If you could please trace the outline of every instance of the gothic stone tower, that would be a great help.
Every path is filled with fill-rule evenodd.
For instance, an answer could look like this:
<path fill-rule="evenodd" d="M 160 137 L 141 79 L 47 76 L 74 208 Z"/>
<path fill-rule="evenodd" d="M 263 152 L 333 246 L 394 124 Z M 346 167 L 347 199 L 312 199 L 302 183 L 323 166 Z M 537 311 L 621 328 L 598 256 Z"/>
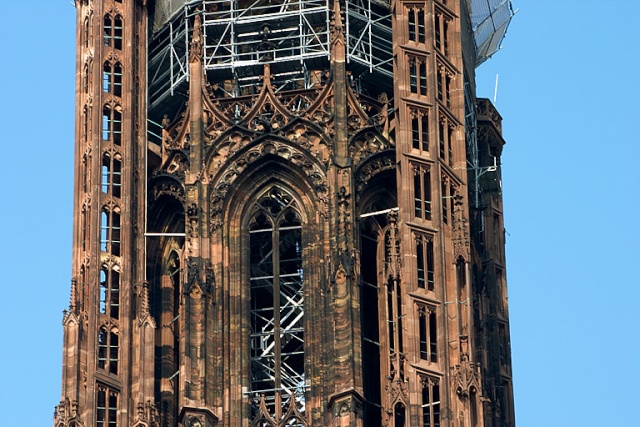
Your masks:
<path fill-rule="evenodd" d="M 55 427 L 243 427 L 268 426 L 445 427 L 514 426 L 500 179 L 501 118 L 489 101 L 475 98 L 474 68 L 496 50 L 511 16 L 509 2 L 495 2 L 495 16 L 481 15 L 488 2 L 444 0 L 77 0 L 76 176 L 71 301 L 64 317 L 62 400 L 55 413 Z M 503 23 L 487 31 L 484 21 Z"/>

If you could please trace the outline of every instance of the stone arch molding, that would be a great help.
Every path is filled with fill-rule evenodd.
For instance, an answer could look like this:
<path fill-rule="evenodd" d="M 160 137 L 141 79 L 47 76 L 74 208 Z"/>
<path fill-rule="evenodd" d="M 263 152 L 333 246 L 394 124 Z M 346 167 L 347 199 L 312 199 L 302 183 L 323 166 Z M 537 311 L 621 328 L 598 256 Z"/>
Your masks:
<path fill-rule="evenodd" d="M 223 168 L 220 168 L 218 173 L 210 177 L 209 181 L 211 190 L 209 204 L 211 216 L 210 229 L 214 231 L 221 227 L 225 201 L 228 193 L 236 180 L 253 164 L 260 160 L 270 157 L 289 163 L 306 178 L 310 187 L 314 189 L 319 200 L 326 200 L 327 185 L 325 169 L 318 159 L 310 155 L 308 151 L 272 135 L 261 139 L 250 146 L 238 152 L 230 158 Z"/>

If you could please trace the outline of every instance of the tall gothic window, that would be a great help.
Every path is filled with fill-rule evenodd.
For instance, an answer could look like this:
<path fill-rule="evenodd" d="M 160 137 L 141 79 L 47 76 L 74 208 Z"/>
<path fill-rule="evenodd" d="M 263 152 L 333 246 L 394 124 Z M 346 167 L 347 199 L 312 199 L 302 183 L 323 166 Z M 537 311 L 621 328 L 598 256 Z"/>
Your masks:
<path fill-rule="evenodd" d="M 98 387 L 96 410 L 96 427 L 117 427 L 117 417 L 118 395 L 117 391 L 109 387 L 99 384 Z"/>
<path fill-rule="evenodd" d="M 440 397 L 439 382 L 437 378 L 423 377 L 421 378 L 422 386 L 422 427 L 440 427 Z"/>
<path fill-rule="evenodd" d="M 436 313 L 434 308 L 422 305 L 418 305 L 419 327 L 419 343 L 420 359 L 435 363 L 437 362 L 437 336 Z"/>
<path fill-rule="evenodd" d="M 105 141 L 110 141 L 117 145 L 120 145 L 122 133 L 122 109 L 118 104 L 113 108 L 106 104 L 103 109 L 102 122 L 102 139 Z"/>
<path fill-rule="evenodd" d="M 119 272 L 114 269 L 110 269 L 104 265 L 100 272 L 100 313 L 105 314 L 115 319 L 119 319 L 119 312 L 120 276 Z"/>
<path fill-rule="evenodd" d="M 120 222 L 120 215 L 119 210 L 112 212 L 104 208 L 101 213 L 100 232 L 100 251 L 109 252 L 113 255 L 120 256 L 120 233 L 121 229 Z"/>
<path fill-rule="evenodd" d="M 416 240 L 417 276 L 417 284 L 419 288 L 426 289 L 433 291 L 435 290 L 434 257 L 433 238 L 425 235 L 417 235 Z"/>
<path fill-rule="evenodd" d="M 114 330 L 109 331 L 105 326 L 100 328 L 98 336 L 98 367 L 105 370 L 110 373 L 117 374 L 118 372 L 118 333 Z"/>
<path fill-rule="evenodd" d="M 415 217 L 430 220 L 431 218 L 431 192 L 430 171 L 427 165 L 413 165 L 414 179 L 414 211 Z"/>
<path fill-rule="evenodd" d="M 119 61 L 114 64 L 108 61 L 103 64 L 103 76 L 102 80 L 103 84 L 103 92 L 110 93 L 118 97 L 122 96 L 122 66 Z"/>
<path fill-rule="evenodd" d="M 251 390 L 254 395 L 264 395 L 267 406 L 272 414 L 278 412 L 283 408 L 276 408 L 277 402 L 282 401 L 284 406 L 291 398 L 303 411 L 304 405 L 305 371 L 304 366 L 304 300 L 302 258 L 301 220 L 299 208 L 291 195 L 280 186 L 273 186 L 260 197 L 253 207 L 249 224 L 250 266 L 250 312 Z"/>
<path fill-rule="evenodd" d="M 413 109 L 410 112 L 412 121 L 411 122 L 412 146 L 414 149 L 418 149 L 422 151 L 429 151 L 429 129 L 428 120 L 429 118 L 427 110 Z"/>
<path fill-rule="evenodd" d="M 101 179 L 101 191 L 106 194 L 111 194 L 115 197 L 120 197 L 121 191 L 121 162 L 119 153 L 113 156 L 109 153 L 105 153 L 102 160 Z"/>
<path fill-rule="evenodd" d="M 103 31 L 103 37 L 104 45 L 107 46 L 112 47 L 118 50 L 122 50 L 123 26 L 123 21 L 121 16 L 117 15 L 113 18 L 108 14 L 104 16 Z"/>

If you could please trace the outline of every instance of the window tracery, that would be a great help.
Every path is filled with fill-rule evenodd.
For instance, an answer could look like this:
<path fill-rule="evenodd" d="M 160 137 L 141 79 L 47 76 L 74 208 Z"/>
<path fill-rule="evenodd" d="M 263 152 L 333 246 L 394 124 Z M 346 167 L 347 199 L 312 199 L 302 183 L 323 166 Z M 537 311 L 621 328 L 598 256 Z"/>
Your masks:
<path fill-rule="evenodd" d="M 266 417 L 265 410 L 279 425 L 302 425 L 299 420 L 281 424 L 282 413 L 286 406 L 294 405 L 299 413 L 304 415 L 305 401 L 304 317 L 304 299 L 302 257 L 302 225 L 299 206 L 290 193 L 278 185 L 274 185 L 259 198 L 252 209 L 248 225 L 250 253 L 249 258 L 250 323 L 251 381 L 250 388 L 254 397 L 263 396 L 263 405 L 254 402 L 252 418 Z"/>

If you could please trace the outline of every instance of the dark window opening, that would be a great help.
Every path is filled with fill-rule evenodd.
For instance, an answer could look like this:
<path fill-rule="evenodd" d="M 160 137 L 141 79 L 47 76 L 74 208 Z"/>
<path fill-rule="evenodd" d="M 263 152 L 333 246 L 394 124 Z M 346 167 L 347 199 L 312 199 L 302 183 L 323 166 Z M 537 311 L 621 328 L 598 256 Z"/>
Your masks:
<path fill-rule="evenodd" d="M 418 28 L 418 42 L 423 43 L 425 42 L 425 13 L 423 9 L 419 9 L 417 22 Z"/>
<path fill-rule="evenodd" d="M 363 229 L 360 234 L 361 250 L 361 277 L 362 281 L 361 294 L 362 349 L 363 369 L 373 374 L 364 376 L 363 381 L 365 400 L 365 425 L 373 427 L 381 427 L 381 386 L 379 373 L 380 369 L 380 345 L 378 293 L 378 234 L 376 229 L 370 229 L 374 221 L 370 220 L 363 224 Z"/>
<path fill-rule="evenodd" d="M 449 25 L 447 19 L 443 23 L 443 39 L 444 55 L 447 56 L 449 52 L 448 29 Z"/>
<path fill-rule="evenodd" d="M 423 377 L 422 380 L 423 385 L 422 392 L 422 427 L 440 427 L 440 406 L 439 383 L 437 379 Z"/>
<path fill-rule="evenodd" d="M 305 384 L 304 351 L 304 300 L 302 258 L 302 228 L 298 207 L 292 196 L 280 187 L 274 186 L 257 201 L 249 224 L 250 272 L 249 282 L 251 307 L 250 311 L 251 393 L 264 396 L 267 404 L 273 414 L 281 395 L 290 396 L 298 402 L 304 402 Z"/>
<path fill-rule="evenodd" d="M 113 331 L 108 331 L 105 327 L 101 327 L 98 336 L 98 368 L 103 369 L 110 373 L 114 374 L 118 374 L 118 349 L 119 345 L 118 340 L 118 334 Z"/>
<path fill-rule="evenodd" d="M 405 427 L 406 417 L 405 410 L 405 406 L 401 403 L 397 403 L 394 408 L 394 427 Z"/>
<path fill-rule="evenodd" d="M 434 34 L 435 46 L 437 50 L 441 50 L 441 26 L 440 22 L 441 20 L 441 16 L 437 13 L 434 17 Z"/>
<path fill-rule="evenodd" d="M 453 150 L 452 143 L 453 139 L 454 129 L 453 127 L 449 126 L 447 130 L 447 148 L 448 162 L 449 166 L 453 166 Z"/>
<path fill-rule="evenodd" d="M 414 213 L 416 217 L 429 220 L 431 219 L 431 192 L 430 171 L 425 167 L 414 167 Z"/>
<path fill-rule="evenodd" d="M 122 50 L 123 32 L 123 22 L 122 18 L 119 14 L 114 18 L 107 14 L 104 18 L 103 29 L 103 42 L 105 46 L 112 47 L 117 50 Z"/>
<path fill-rule="evenodd" d="M 122 127 L 122 114 L 121 109 L 118 105 L 113 109 L 107 106 L 103 107 L 102 122 L 102 137 L 103 141 L 110 141 L 117 145 L 121 145 Z"/>
<path fill-rule="evenodd" d="M 113 255 L 120 256 L 120 214 L 115 212 L 110 212 L 104 209 L 101 213 L 100 234 L 100 251 L 109 252 Z"/>
<path fill-rule="evenodd" d="M 83 32 L 84 44 L 85 48 L 89 48 L 89 38 L 90 26 L 89 19 L 87 16 L 84 21 L 84 27 Z"/>
<path fill-rule="evenodd" d="M 437 333 L 436 314 L 434 310 L 424 306 L 418 306 L 419 322 L 419 350 L 420 358 L 433 363 L 437 363 Z"/>
<path fill-rule="evenodd" d="M 412 41 L 416 41 L 416 16 L 415 12 L 412 8 L 408 13 L 408 24 L 409 40 Z"/>
<path fill-rule="evenodd" d="M 429 131 L 428 116 L 425 112 L 421 117 L 421 125 L 422 143 L 422 147 L 423 151 L 429 151 Z"/>
<path fill-rule="evenodd" d="M 103 42 L 105 46 L 110 46 L 112 45 L 113 33 L 113 24 L 112 19 L 110 15 L 105 15 L 104 19 L 103 28 Z"/>
<path fill-rule="evenodd" d="M 411 110 L 411 118 L 412 116 L 411 124 L 412 146 L 414 149 L 418 149 L 424 151 L 429 151 L 429 132 L 428 115 L 427 111 L 419 110 Z"/>
<path fill-rule="evenodd" d="M 420 138 L 419 119 L 417 115 L 413 115 L 415 116 L 412 119 L 411 125 L 412 135 L 412 144 L 413 148 L 418 149 L 420 148 Z"/>
<path fill-rule="evenodd" d="M 417 86 L 417 82 L 418 76 L 417 67 L 415 59 L 411 59 L 409 64 L 410 84 L 410 90 L 413 94 L 418 92 Z"/>
<path fill-rule="evenodd" d="M 112 269 L 108 269 L 107 267 L 102 267 L 100 274 L 100 313 L 106 314 L 115 319 L 119 319 L 119 312 L 120 280 L 120 276 L 119 272 Z"/>
<path fill-rule="evenodd" d="M 448 211 L 449 200 L 447 200 L 451 197 L 448 195 L 448 188 L 446 180 L 442 180 L 441 182 L 442 206 L 442 218 L 444 223 L 447 224 L 449 223 L 449 209 Z"/>
<path fill-rule="evenodd" d="M 434 258 L 433 243 L 432 239 L 425 236 L 418 236 L 416 244 L 417 266 L 418 287 L 423 289 L 425 288 L 431 291 L 435 290 L 434 275 Z"/>
<path fill-rule="evenodd" d="M 427 86 L 426 65 L 426 60 L 425 62 L 424 60 L 420 62 L 419 73 L 420 71 L 420 94 L 422 95 L 426 95 L 427 93 Z"/>
<path fill-rule="evenodd" d="M 118 396 L 118 392 L 105 386 L 99 385 L 98 389 L 96 405 L 96 427 L 117 427 L 117 416 Z"/>
<path fill-rule="evenodd" d="M 442 120 L 440 120 L 439 127 L 439 157 L 444 160 L 446 155 L 446 136 L 445 129 L 446 123 Z"/>
<path fill-rule="evenodd" d="M 445 77 L 445 96 L 446 106 L 450 108 L 451 106 L 451 97 L 450 90 L 452 78 L 447 74 Z"/>
<path fill-rule="evenodd" d="M 101 187 L 101 191 L 106 194 L 109 193 L 119 198 L 121 194 L 121 181 L 122 177 L 121 168 L 121 162 L 118 154 L 112 160 L 112 156 L 108 153 L 103 154 L 102 168 Z"/>

